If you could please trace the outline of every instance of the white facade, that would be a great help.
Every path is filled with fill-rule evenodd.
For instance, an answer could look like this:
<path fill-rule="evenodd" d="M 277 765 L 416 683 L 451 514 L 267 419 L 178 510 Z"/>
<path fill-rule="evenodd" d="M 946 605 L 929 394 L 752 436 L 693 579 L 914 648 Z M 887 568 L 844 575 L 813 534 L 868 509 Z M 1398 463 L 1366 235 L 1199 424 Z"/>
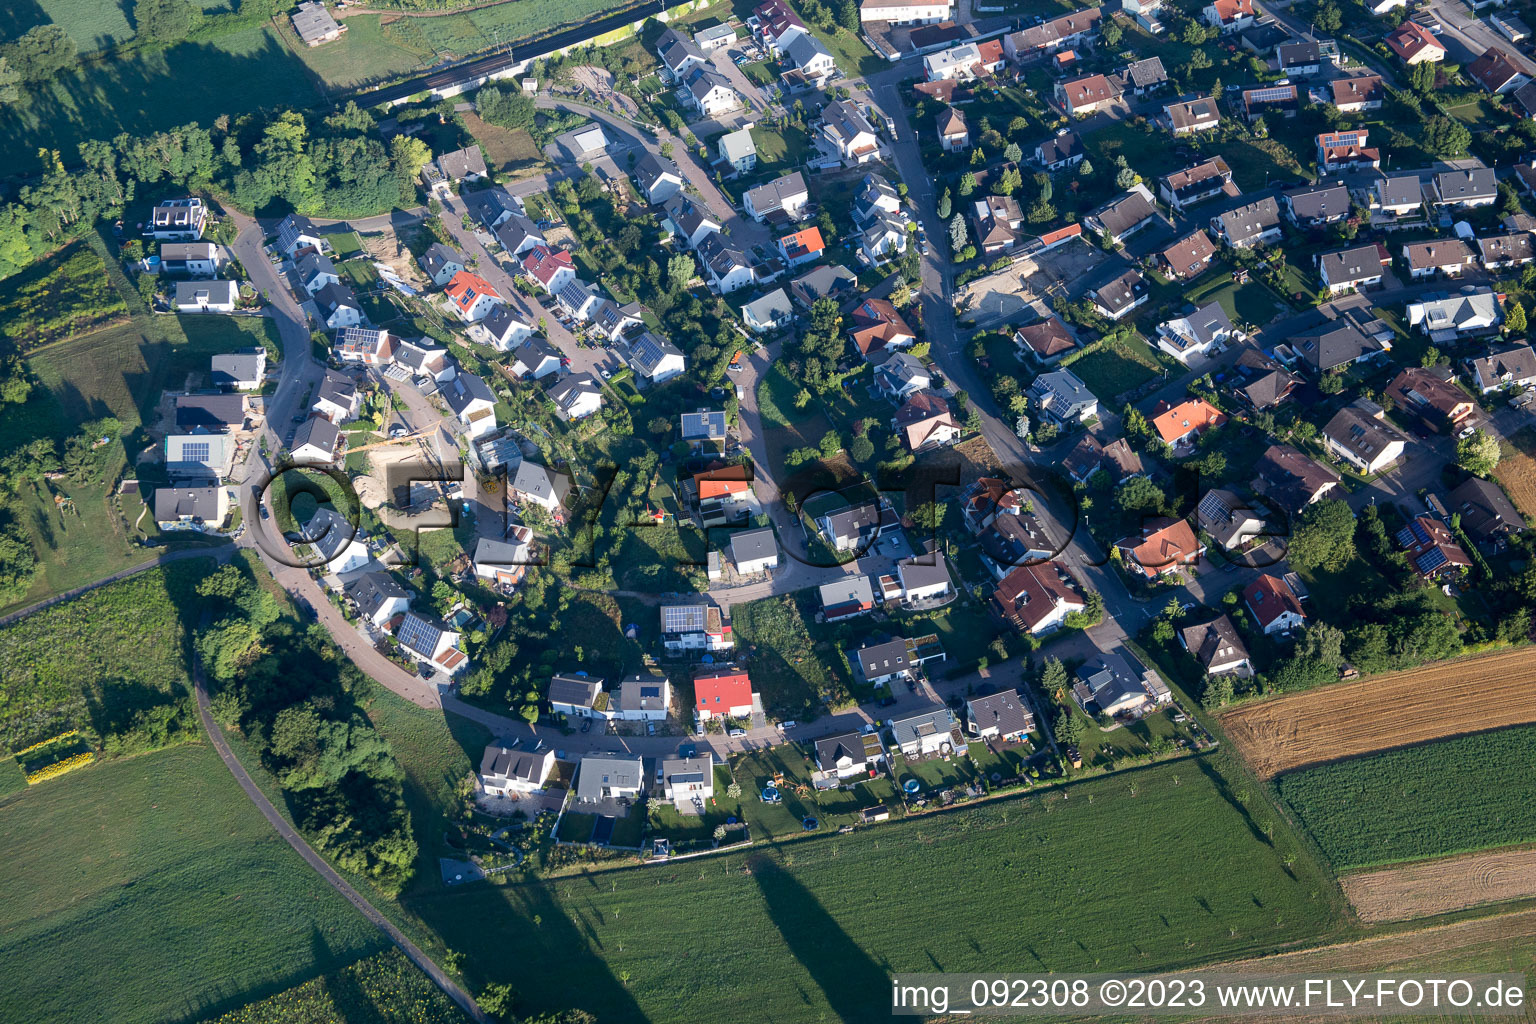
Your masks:
<path fill-rule="evenodd" d="M 865 0 L 860 6 L 860 22 L 881 22 L 899 25 L 916 24 L 930 24 L 952 19 L 954 6 L 950 1 L 927 3 L 900 0 L 894 3 L 889 0 Z"/>

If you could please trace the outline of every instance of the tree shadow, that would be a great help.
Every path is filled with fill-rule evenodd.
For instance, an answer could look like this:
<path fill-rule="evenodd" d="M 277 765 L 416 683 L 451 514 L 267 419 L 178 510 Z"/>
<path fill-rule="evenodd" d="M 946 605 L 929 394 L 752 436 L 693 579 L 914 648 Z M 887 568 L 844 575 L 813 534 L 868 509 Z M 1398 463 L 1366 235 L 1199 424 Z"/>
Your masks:
<path fill-rule="evenodd" d="M 844 1022 L 887 1019 L 890 1014 L 889 980 L 887 974 L 846 932 L 808 889 L 770 857 L 760 856 L 749 859 L 748 866 L 766 902 L 768 913 L 792 953 L 820 987 L 835 1016 Z"/>

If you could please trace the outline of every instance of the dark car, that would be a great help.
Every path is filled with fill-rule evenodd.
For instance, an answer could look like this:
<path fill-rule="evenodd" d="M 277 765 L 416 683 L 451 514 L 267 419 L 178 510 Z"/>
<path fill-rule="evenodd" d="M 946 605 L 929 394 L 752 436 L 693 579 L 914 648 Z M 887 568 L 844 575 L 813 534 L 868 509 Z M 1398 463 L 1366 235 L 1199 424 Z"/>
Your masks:
<path fill-rule="evenodd" d="M 260 509 L 260 518 L 263 520 L 270 520 L 270 513 L 267 507 L 263 506 Z"/>
<path fill-rule="evenodd" d="M 881 699 L 878 703 L 880 707 L 888 707 L 893 706 L 897 703 L 897 699 L 892 696 L 888 696 Z"/>
<path fill-rule="evenodd" d="M 583 733 L 588 733 L 591 729 L 592 723 L 591 719 L 585 719 L 580 730 Z"/>

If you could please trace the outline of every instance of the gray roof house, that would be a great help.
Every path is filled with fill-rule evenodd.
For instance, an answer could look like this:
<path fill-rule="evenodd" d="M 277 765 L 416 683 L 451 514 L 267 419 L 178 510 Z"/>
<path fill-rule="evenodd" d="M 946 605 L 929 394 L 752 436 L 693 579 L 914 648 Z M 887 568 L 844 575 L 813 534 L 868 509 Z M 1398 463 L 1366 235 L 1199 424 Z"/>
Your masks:
<path fill-rule="evenodd" d="M 757 529 L 738 532 L 731 535 L 731 557 L 739 572 L 744 574 L 763 571 L 778 566 L 779 558 L 776 536 L 770 526 Z"/>
<path fill-rule="evenodd" d="M 1274 196 L 1264 196 L 1236 206 L 1212 217 L 1209 226 L 1222 242 L 1235 248 L 1242 248 L 1280 238 L 1281 230 L 1279 208 Z"/>
<path fill-rule="evenodd" d="M 576 798 L 578 802 L 598 802 L 602 800 L 632 798 L 644 789 L 643 761 L 640 755 L 591 754 L 581 758 L 576 777 Z"/>
<path fill-rule="evenodd" d="M 1156 216 L 1155 200 L 1151 192 L 1145 185 L 1138 183 L 1125 193 L 1094 210 L 1083 218 L 1084 227 L 1106 234 L 1113 241 L 1121 240 L 1151 223 Z"/>
<path fill-rule="evenodd" d="M 636 162 L 633 172 L 638 185 L 651 204 L 664 203 L 684 188 L 684 180 L 678 167 L 673 161 L 648 151 Z"/>
<path fill-rule="evenodd" d="M 551 509 L 558 507 L 570 492 L 570 479 L 566 474 L 552 471 L 546 467 L 525 459 L 519 465 L 508 489 L 516 497 L 535 502 Z"/>
<path fill-rule="evenodd" d="M 228 511 L 227 488 L 214 484 L 193 487 L 175 487 L 157 488 L 153 495 L 154 518 L 158 524 L 170 524 L 199 523 L 214 527 L 221 525 Z"/>
<path fill-rule="evenodd" d="M 597 710 L 598 700 L 603 691 L 603 679 L 599 677 L 557 674 L 552 677 L 546 695 L 552 712 L 591 717 Z"/>
<path fill-rule="evenodd" d="M 993 738 L 1006 742 L 1013 742 L 1021 739 L 1034 728 L 1034 717 L 1015 688 L 990 695 L 976 698 L 967 701 L 967 714 L 970 733 L 982 738 Z"/>
<path fill-rule="evenodd" d="M 1381 251 L 1376 245 L 1372 244 L 1335 252 L 1322 254 L 1318 259 L 1319 273 L 1322 280 L 1329 288 L 1331 294 L 1344 290 L 1377 283 L 1382 279 L 1384 264 Z"/>
<path fill-rule="evenodd" d="M 906 757 L 927 756 L 955 751 L 964 745 L 964 740 L 959 735 L 958 725 L 952 712 L 946 707 L 939 707 L 923 713 L 891 721 L 891 729 L 896 745 Z"/>
<path fill-rule="evenodd" d="M 214 355 L 210 361 L 211 378 L 215 386 L 243 390 L 253 390 L 260 387 L 265 375 L 267 360 L 266 350 L 261 348 Z"/>
<path fill-rule="evenodd" d="M 1083 382 L 1069 370 L 1062 369 L 1039 375 L 1031 385 L 1029 394 L 1036 409 L 1049 418 L 1064 424 L 1085 420 L 1097 414 L 1098 401 Z"/>
<path fill-rule="evenodd" d="M 1283 197 L 1287 212 L 1293 222 L 1302 226 L 1330 223 L 1341 220 L 1349 214 L 1351 207 L 1349 191 L 1340 181 L 1330 184 L 1319 184 L 1286 193 Z"/>
<path fill-rule="evenodd" d="M 908 645 L 906 639 L 898 638 L 858 649 L 851 660 L 857 667 L 861 677 L 867 682 L 875 684 L 897 677 L 904 677 L 910 674 L 917 664 L 908 658 Z"/>
<path fill-rule="evenodd" d="M 454 249 L 440 242 L 434 242 L 422 256 L 419 261 L 425 273 L 440 287 L 445 286 L 458 273 L 466 268 L 464 257 Z"/>

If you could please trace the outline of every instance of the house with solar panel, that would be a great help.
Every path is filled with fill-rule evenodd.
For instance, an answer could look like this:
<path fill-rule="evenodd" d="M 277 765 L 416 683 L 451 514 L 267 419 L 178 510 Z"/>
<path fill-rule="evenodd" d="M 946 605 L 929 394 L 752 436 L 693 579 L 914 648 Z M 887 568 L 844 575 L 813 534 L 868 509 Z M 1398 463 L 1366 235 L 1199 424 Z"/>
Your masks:
<path fill-rule="evenodd" d="M 681 413 L 680 418 L 681 440 L 692 445 L 697 449 L 702 445 L 710 445 L 718 449 L 723 448 L 727 432 L 726 413 L 722 410 L 709 410 L 701 409 L 693 412 Z"/>
<path fill-rule="evenodd" d="M 293 259 L 306 250 L 323 251 L 328 247 L 312 221 L 301 215 L 292 212 L 280 222 L 277 228 L 277 247 L 286 258 Z"/>
<path fill-rule="evenodd" d="M 1456 575 L 1471 567 L 1471 561 L 1445 524 L 1433 516 L 1419 515 L 1409 522 L 1396 536 L 1410 563 L 1424 579 L 1434 580 Z"/>
<path fill-rule="evenodd" d="M 669 341 L 649 331 L 645 331 L 630 343 L 626 358 L 629 365 L 636 375 L 653 384 L 660 384 L 686 371 L 686 359 L 682 351 Z"/>
<path fill-rule="evenodd" d="M 495 410 L 496 398 L 488 385 L 479 376 L 461 372 L 443 386 L 439 392 L 472 441 L 485 436 L 497 430 Z"/>
<path fill-rule="evenodd" d="M 169 434 L 165 440 L 165 465 L 168 476 L 174 481 L 192 479 L 221 481 L 228 477 L 234 461 L 235 439 L 229 434 L 212 432 L 200 429 L 189 432 Z"/>
<path fill-rule="evenodd" d="M 610 698 L 607 717 L 618 721 L 663 721 L 667 718 L 671 699 L 671 684 L 665 675 L 654 670 L 630 676 L 622 680 L 617 692 Z"/>
<path fill-rule="evenodd" d="M 723 621 L 721 609 L 712 605 L 698 604 L 664 605 L 660 607 L 660 619 L 663 647 L 671 653 L 728 651 L 734 649 L 734 638 L 731 626 Z"/>
<path fill-rule="evenodd" d="M 557 674 L 552 677 L 546 694 L 552 714 L 562 714 L 574 718 L 595 718 L 606 717 L 609 703 L 602 678 L 582 673 L 572 674 Z"/>
<path fill-rule="evenodd" d="M 460 635 L 440 620 L 415 611 L 407 611 L 395 636 L 402 651 L 436 671 L 442 671 L 451 676 L 459 674 L 468 667 L 468 657 L 458 646 Z"/>

